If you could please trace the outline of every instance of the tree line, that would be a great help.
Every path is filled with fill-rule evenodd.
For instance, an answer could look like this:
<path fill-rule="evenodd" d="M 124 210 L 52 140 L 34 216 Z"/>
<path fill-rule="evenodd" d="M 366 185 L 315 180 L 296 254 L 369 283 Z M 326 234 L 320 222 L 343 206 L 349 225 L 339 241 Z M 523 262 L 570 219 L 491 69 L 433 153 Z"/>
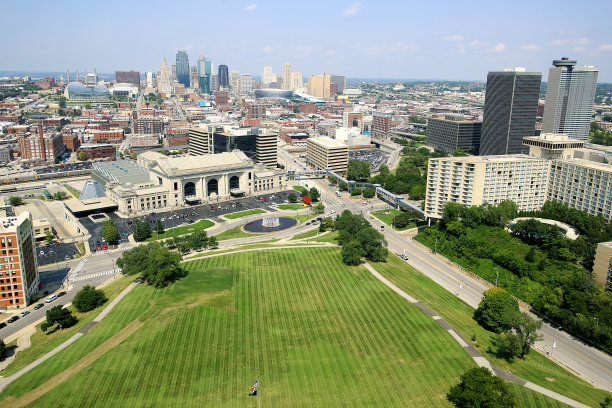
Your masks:
<path fill-rule="evenodd" d="M 342 248 L 341 255 L 344 263 L 348 265 L 359 265 L 361 257 L 377 262 L 382 262 L 386 261 L 387 253 L 387 242 L 383 235 L 370 225 L 368 221 L 360 214 L 353 214 L 348 210 L 346 210 L 335 220 L 333 228 L 339 231 L 338 241 Z"/>

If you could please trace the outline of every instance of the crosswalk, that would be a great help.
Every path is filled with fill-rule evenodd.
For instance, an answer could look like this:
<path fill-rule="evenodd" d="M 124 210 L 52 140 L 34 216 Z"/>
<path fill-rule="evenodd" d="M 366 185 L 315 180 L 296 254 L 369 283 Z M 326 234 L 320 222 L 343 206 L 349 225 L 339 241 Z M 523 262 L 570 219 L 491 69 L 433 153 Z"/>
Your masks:
<path fill-rule="evenodd" d="M 116 274 L 123 272 L 122 271 L 121 267 L 117 269 L 111 270 L 98 272 L 90 274 L 82 275 L 68 278 L 68 281 L 71 283 L 87 280 L 93 279 L 98 277 Z"/>
<path fill-rule="evenodd" d="M 135 246 L 127 246 L 129 247 L 124 247 L 120 248 L 107 250 L 95 252 L 96 253 L 91 254 L 91 256 L 97 256 L 106 255 L 111 253 L 122 252 L 133 248 Z"/>

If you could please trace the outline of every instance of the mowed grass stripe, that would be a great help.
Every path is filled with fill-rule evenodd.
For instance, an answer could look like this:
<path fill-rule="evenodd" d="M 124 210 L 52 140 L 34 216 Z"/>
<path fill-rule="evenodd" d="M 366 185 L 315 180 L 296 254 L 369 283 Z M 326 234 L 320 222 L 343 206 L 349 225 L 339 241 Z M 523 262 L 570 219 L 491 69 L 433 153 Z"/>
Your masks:
<path fill-rule="evenodd" d="M 190 273 L 186 278 L 161 291 L 144 286 L 140 288 L 150 296 L 129 296 L 123 301 L 153 303 L 151 311 L 142 316 L 146 324 L 130 338 L 36 402 L 33 406 L 50 406 L 49 402 L 70 401 L 71 406 L 187 407 L 192 406 L 251 407 L 257 402 L 247 394 L 253 382 L 260 374 L 262 406 L 318 407 L 341 406 L 450 406 L 443 397 L 463 372 L 474 364 L 452 337 L 432 319 L 388 289 L 361 267 L 351 268 L 342 265 L 338 248 L 310 248 L 250 252 L 203 259 L 186 264 Z M 90 399 L 82 396 L 82 389 L 91 390 Z M 104 381 L 101 376 L 114 378 L 118 381 Z"/>

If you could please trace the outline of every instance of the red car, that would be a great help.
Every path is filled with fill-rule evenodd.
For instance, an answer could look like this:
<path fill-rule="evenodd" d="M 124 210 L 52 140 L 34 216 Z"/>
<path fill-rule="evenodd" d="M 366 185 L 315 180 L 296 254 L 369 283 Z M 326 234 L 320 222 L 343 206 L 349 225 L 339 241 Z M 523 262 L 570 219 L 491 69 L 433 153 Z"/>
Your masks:
<path fill-rule="evenodd" d="M 107 250 L 108 248 L 105 244 L 103 247 L 104 250 Z"/>
<path fill-rule="evenodd" d="M 103 250 L 102 249 L 99 245 L 97 248 L 97 251 Z"/>

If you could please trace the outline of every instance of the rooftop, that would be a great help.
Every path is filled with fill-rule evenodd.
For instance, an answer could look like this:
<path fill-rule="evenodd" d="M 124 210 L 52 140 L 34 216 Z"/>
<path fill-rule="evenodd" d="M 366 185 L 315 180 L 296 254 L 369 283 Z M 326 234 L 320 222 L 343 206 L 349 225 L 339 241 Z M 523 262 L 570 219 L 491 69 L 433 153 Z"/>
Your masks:
<path fill-rule="evenodd" d="M 320 137 L 311 138 L 308 140 L 310 140 L 326 147 L 347 147 L 347 145 L 335 139 L 329 138 L 331 137 L 322 136 Z"/>
<path fill-rule="evenodd" d="M 253 161 L 246 156 L 242 151 L 234 150 L 235 151 L 215 154 L 208 154 L 196 156 L 168 157 L 156 152 L 145 152 L 138 157 L 138 163 L 144 167 L 153 170 L 157 170 L 162 173 L 168 175 L 177 175 L 203 172 L 217 169 L 222 170 L 230 168 L 241 168 L 247 166 L 253 166 Z"/>

